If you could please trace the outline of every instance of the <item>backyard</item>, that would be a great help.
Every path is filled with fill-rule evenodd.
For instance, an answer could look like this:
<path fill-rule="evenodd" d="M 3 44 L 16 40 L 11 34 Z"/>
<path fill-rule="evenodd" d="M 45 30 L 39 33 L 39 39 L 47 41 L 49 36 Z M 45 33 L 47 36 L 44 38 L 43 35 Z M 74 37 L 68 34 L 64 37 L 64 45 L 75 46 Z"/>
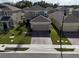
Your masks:
<path fill-rule="evenodd" d="M 10 30 L 9 32 L 0 34 L 0 44 L 30 44 L 31 42 L 31 36 L 32 35 L 28 34 L 28 30 L 30 29 L 26 28 L 26 26 L 17 26 L 17 27 Z M 14 38 L 10 38 L 10 36 L 14 36 Z M 11 41 L 12 41 L 12 42 L 11 43 Z"/>

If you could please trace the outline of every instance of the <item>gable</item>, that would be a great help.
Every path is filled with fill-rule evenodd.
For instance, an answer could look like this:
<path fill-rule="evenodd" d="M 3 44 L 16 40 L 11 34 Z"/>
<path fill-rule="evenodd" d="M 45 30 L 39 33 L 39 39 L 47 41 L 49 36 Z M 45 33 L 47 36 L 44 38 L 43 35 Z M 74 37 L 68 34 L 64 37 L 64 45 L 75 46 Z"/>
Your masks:
<path fill-rule="evenodd" d="M 50 22 L 50 19 L 45 17 L 41 15 L 31 20 L 31 22 Z"/>

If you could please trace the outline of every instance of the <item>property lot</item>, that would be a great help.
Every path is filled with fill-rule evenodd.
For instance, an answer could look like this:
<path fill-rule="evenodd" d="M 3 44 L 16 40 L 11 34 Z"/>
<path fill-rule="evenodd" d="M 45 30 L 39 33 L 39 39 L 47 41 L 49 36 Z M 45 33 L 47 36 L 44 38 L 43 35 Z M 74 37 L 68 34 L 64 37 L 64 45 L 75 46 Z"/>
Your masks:
<path fill-rule="evenodd" d="M 26 26 L 21 26 L 19 27 L 18 25 L 18 27 L 11 29 L 9 32 L 0 34 L 0 44 L 30 44 L 31 40 L 31 35 L 28 35 L 27 32 L 28 34 L 28 29 L 24 27 Z M 14 38 L 10 38 L 13 34 Z M 25 31 L 26 33 L 26 34 L 24 33 Z M 11 41 L 12 41 L 12 42 L 11 43 Z"/>
<path fill-rule="evenodd" d="M 67 37 L 64 36 L 66 35 L 62 35 L 61 39 L 61 43 L 60 40 L 60 36 L 54 27 L 54 26 L 53 24 L 50 35 L 51 37 L 52 43 L 56 45 L 61 45 L 59 44 L 64 45 L 72 45 L 70 41 L 69 41 Z M 70 48 L 72 49 L 68 48 L 62 48 L 62 51 L 74 51 L 76 49 L 74 49 Z M 58 51 L 61 51 L 61 48 L 54 48 Z"/>

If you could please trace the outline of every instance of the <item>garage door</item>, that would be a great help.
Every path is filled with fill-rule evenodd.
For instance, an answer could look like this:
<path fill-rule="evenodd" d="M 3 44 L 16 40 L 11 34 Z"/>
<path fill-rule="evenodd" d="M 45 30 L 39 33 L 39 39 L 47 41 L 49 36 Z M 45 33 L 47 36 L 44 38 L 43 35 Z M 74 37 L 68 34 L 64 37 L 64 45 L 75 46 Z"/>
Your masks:
<path fill-rule="evenodd" d="M 32 34 L 32 36 L 37 37 L 49 37 L 50 35 L 49 31 L 33 31 Z"/>

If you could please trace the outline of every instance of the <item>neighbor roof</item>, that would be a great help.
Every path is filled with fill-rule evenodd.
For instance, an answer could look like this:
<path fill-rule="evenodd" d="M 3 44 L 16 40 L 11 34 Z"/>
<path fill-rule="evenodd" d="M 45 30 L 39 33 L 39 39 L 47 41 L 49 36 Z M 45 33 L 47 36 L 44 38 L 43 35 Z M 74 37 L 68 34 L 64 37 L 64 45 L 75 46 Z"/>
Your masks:
<path fill-rule="evenodd" d="M 46 10 L 53 10 L 55 8 L 51 7 L 47 7 Z"/>
<path fill-rule="evenodd" d="M 12 11 L 17 11 L 22 10 L 18 8 L 7 4 L 2 4 L 8 8 Z"/>
<path fill-rule="evenodd" d="M 41 15 L 31 20 L 31 22 L 50 22 L 50 19 L 45 17 Z"/>
<path fill-rule="evenodd" d="M 72 15 L 67 16 L 65 20 L 63 21 L 66 23 L 79 23 L 79 17 L 75 15 L 71 14 Z"/>
<path fill-rule="evenodd" d="M 79 17 L 73 14 L 68 15 L 64 16 L 64 12 L 62 11 L 57 11 L 51 14 L 54 18 L 54 19 L 60 23 L 61 24 L 63 20 L 63 15 L 64 17 L 64 23 L 79 23 Z"/>
<path fill-rule="evenodd" d="M 25 7 L 27 8 L 24 8 L 24 10 L 33 10 L 31 11 L 36 10 L 44 10 L 46 9 L 38 5 L 34 5 L 36 6 L 33 6 L 29 8 Z"/>
<path fill-rule="evenodd" d="M 6 11 L 7 10 L 9 11 L 12 10 L 2 4 L 0 4 L 0 7 L 2 11 Z"/>
<path fill-rule="evenodd" d="M 56 11 L 56 12 L 49 14 L 49 16 L 54 18 L 55 20 L 61 24 L 63 18 L 64 12 L 60 11 Z"/>

